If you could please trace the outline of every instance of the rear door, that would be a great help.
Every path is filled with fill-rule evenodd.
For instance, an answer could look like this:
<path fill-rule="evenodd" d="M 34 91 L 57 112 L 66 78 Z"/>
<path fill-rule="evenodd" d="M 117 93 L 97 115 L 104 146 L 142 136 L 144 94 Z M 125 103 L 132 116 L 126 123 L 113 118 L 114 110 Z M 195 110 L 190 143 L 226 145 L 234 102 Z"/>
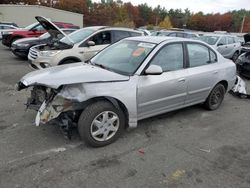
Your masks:
<path fill-rule="evenodd" d="M 206 46 L 202 44 L 193 42 L 192 43 L 188 42 L 186 45 L 187 54 L 188 60 L 188 74 L 187 81 L 188 89 L 188 93 L 186 101 L 186 104 L 193 104 L 205 101 L 210 92 L 212 88 L 216 83 L 218 79 L 218 73 L 219 75 L 218 69 L 216 65 L 217 61 L 217 57 L 215 52 L 213 50 Z"/>
<path fill-rule="evenodd" d="M 227 38 L 228 42 L 228 50 L 226 55 L 225 56 L 225 57 L 229 58 L 233 58 L 232 57 L 237 50 L 239 50 L 240 44 L 240 43 L 235 40 L 235 37 L 228 36 Z"/>
<path fill-rule="evenodd" d="M 222 36 L 219 40 L 217 44 L 217 48 L 218 52 L 221 52 L 219 53 L 225 57 L 228 53 L 227 39 L 226 36 Z"/>
<path fill-rule="evenodd" d="M 166 112 L 179 107 L 183 106 L 187 95 L 187 86 L 186 81 L 187 71 L 184 67 L 184 58 L 183 43 L 175 43 L 171 44 L 168 44 L 162 47 L 155 56 L 154 56 L 149 64 L 161 66 L 163 73 L 160 75 L 143 75 L 139 76 L 137 102 L 138 100 L 138 118 L 141 119 L 154 115 Z"/>
<path fill-rule="evenodd" d="M 83 56 L 83 60 L 86 61 L 93 57 L 94 55 L 112 43 L 112 38 L 111 31 L 102 31 L 97 33 L 86 41 L 79 45 L 79 53 Z M 87 45 L 88 41 L 92 41 L 96 43 L 95 44 L 94 46 L 89 46 Z"/>

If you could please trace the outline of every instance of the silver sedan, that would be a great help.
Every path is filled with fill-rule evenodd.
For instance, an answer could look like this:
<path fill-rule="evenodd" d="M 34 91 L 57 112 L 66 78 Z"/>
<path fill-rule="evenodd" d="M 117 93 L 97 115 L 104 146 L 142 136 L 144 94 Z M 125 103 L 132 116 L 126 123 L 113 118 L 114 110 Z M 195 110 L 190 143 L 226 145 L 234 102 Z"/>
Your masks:
<path fill-rule="evenodd" d="M 203 42 L 186 39 L 166 37 L 142 37 L 128 38 L 114 44 L 99 53 L 87 63 L 79 63 L 59 66 L 32 72 L 24 76 L 17 85 L 18 90 L 31 87 L 31 98 L 29 98 L 27 106 L 37 110 L 36 122 L 37 126 L 55 120 L 69 138 L 70 132 L 73 126 L 77 127 L 81 137 L 87 144 L 96 147 L 104 146 L 113 142 L 121 135 L 125 128 L 135 128 L 139 120 L 182 108 L 193 105 L 202 103 L 207 110 L 216 110 L 222 103 L 225 93 L 234 85 L 236 77 L 236 68 L 234 63 L 230 60 L 224 58 L 216 51 L 208 45 Z"/>

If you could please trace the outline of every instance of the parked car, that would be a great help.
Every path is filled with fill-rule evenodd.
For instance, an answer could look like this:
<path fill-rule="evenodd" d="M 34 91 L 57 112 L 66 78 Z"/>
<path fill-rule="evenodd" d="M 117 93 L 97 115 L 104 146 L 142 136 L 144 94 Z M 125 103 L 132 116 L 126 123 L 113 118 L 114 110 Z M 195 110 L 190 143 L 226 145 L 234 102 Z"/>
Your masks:
<path fill-rule="evenodd" d="M 14 55 L 15 55 L 20 58 L 24 58 L 27 59 L 29 51 L 32 46 L 43 44 L 50 44 L 55 42 L 61 39 L 65 35 L 59 35 L 54 38 L 47 32 L 42 35 L 38 37 L 25 38 L 17 40 L 16 41 L 12 43 L 11 49 Z M 75 29 L 62 29 L 63 32 L 68 35 L 69 34 L 77 30 Z"/>
<path fill-rule="evenodd" d="M 244 42 L 241 47 L 240 53 L 249 52 L 250 50 L 250 33 L 248 33 L 244 35 L 243 38 Z"/>
<path fill-rule="evenodd" d="M 245 77 L 250 78 L 250 35 L 249 33 L 245 35 L 244 36 L 244 45 L 242 45 L 241 50 L 241 54 L 236 61 L 237 70 L 239 74 Z"/>
<path fill-rule="evenodd" d="M 199 37 L 199 35 L 195 33 L 190 32 L 174 31 L 166 31 L 162 30 L 164 31 L 157 31 L 152 33 L 151 36 L 165 36 L 176 37 L 187 38 L 194 39 L 198 39 Z"/>
<path fill-rule="evenodd" d="M 0 39 L 2 39 L 2 33 L 7 31 L 12 30 L 18 29 L 18 27 L 12 25 L 4 24 L 0 24 Z"/>
<path fill-rule="evenodd" d="M 203 42 L 195 40 L 169 37 L 136 37 L 124 39 L 110 46 L 103 50 L 91 59 L 88 64 L 82 62 L 70 65 L 58 66 L 32 72 L 24 76 L 17 85 L 17 89 L 20 90 L 31 87 L 31 97 L 27 103 L 28 108 L 39 109 L 36 118 L 36 125 L 44 124 L 54 119 L 66 132 L 71 126 L 77 126 L 79 132 L 82 139 L 88 144 L 95 147 L 104 146 L 113 142 L 122 134 L 124 128 L 137 126 L 137 121 L 146 118 L 178 109 L 197 104 L 203 103 L 208 110 L 216 110 L 222 103 L 225 93 L 232 88 L 236 79 L 236 65 L 230 60 L 226 59 L 211 47 Z"/>
<path fill-rule="evenodd" d="M 44 28 L 41 24 L 36 22 L 26 27 L 27 28 L 12 30 L 13 31 L 4 32 L 2 35 L 2 44 L 8 47 L 11 47 L 11 44 L 15 41 L 22 38 L 34 37 L 38 37 L 46 32 L 46 28 Z M 79 27 L 72 24 L 60 22 L 52 22 L 56 25 L 61 28 L 74 28 Z"/>
<path fill-rule="evenodd" d="M 212 46 L 216 49 L 226 58 L 232 59 L 235 62 L 239 55 L 240 54 L 241 44 L 237 38 L 237 37 L 231 35 L 215 34 L 210 34 L 208 35 L 204 35 L 201 37 L 199 39 L 207 43 Z"/>
<path fill-rule="evenodd" d="M 30 50 L 28 57 L 31 63 L 31 67 L 35 69 L 41 69 L 53 66 L 72 63 L 90 60 L 89 59 L 95 55 L 95 54 L 109 45 L 127 37 L 143 35 L 143 33 L 132 29 L 122 28 L 109 27 L 105 26 L 95 26 L 93 27 L 86 27 L 72 33 L 59 41 L 54 43 L 50 45 L 40 45 L 32 47 Z M 54 33 L 59 33 L 63 34 L 58 27 L 48 20 L 42 17 L 37 17 L 37 20 L 41 23 L 45 24 L 49 28 L 48 30 L 51 35 Z"/>
<path fill-rule="evenodd" d="M 235 63 L 236 63 L 238 73 L 243 76 L 249 78 L 250 78 L 250 48 L 248 52 L 246 52 L 246 51 L 239 56 Z"/>
<path fill-rule="evenodd" d="M 17 28 L 18 28 L 18 25 L 16 23 L 12 22 L 0 22 L 0 25 L 8 25 L 13 26 Z"/>

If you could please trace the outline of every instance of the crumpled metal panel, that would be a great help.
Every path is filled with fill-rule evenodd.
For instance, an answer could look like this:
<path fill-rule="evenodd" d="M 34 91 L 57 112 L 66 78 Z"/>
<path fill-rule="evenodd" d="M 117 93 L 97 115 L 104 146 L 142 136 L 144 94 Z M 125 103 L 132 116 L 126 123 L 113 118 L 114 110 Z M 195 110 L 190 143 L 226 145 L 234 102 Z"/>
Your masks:
<path fill-rule="evenodd" d="M 246 89 L 246 85 L 243 79 L 241 79 L 238 75 L 237 77 L 237 81 L 235 85 L 232 89 L 232 90 L 234 93 L 247 94 Z"/>
<path fill-rule="evenodd" d="M 129 118 L 129 126 L 132 127 L 136 127 L 137 125 L 137 92 L 137 88 L 138 76 L 134 75 L 136 76 L 131 77 L 129 81 L 125 82 L 110 82 L 104 83 L 85 83 L 68 85 L 64 86 L 60 92 L 57 94 L 63 98 L 68 99 L 74 101 L 83 102 L 93 98 L 100 97 L 112 98 L 117 100 L 124 104 L 126 107 L 128 112 Z"/>
<path fill-rule="evenodd" d="M 52 101 L 46 104 L 46 102 L 43 103 L 38 111 L 35 122 L 38 127 L 40 123 L 44 124 L 48 122 L 53 119 L 57 118 L 62 112 L 72 110 L 72 101 L 66 99 L 62 97 L 57 95 Z"/>
<path fill-rule="evenodd" d="M 89 64 L 83 63 L 73 63 L 75 64 L 62 65 L 31 72 L 25 75 L 21 80 L 21 81 L 25 86 L 38 85 L 43 85 L 52 88 L 56 89 L 61 86 L 64 85 L 81 83 L 100 82 L 124 81 L 125 81 L 129 80 L 129 76 L 126 76 L 109 71 Z"/>

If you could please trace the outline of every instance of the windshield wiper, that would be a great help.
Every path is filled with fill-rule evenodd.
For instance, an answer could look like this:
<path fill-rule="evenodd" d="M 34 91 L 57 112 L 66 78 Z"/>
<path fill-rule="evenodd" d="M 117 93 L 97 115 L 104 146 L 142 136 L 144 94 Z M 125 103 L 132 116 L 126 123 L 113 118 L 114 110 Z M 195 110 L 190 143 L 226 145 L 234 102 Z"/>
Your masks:
<path fill-rule="evenodd" d="M 91 65 L 93 65 L 107 70 L 111 70 L 110 69 L 102 64 L 99 64 L 89 61 Z"/>

